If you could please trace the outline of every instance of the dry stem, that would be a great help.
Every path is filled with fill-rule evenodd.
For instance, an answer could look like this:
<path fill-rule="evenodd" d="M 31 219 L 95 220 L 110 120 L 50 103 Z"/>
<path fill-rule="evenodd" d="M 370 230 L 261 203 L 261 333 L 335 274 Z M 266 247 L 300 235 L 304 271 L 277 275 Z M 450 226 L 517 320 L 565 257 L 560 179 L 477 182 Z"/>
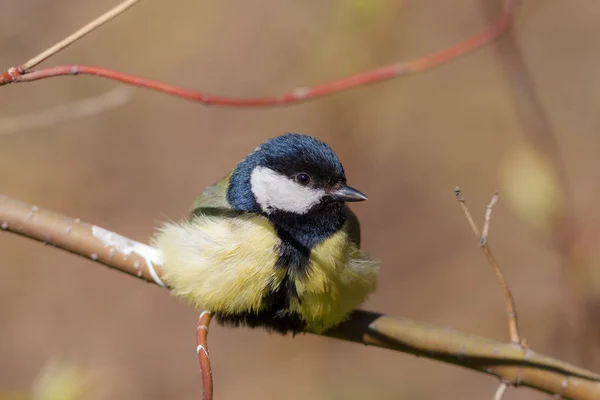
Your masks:
<path fill-rule="evenodd" d="M 516 308 L 513 297 L 507 282 L 504 277 L 498 265 L 493 256 L 487 240 L 492 209 L 498 199 L 499 193 L 495 192 L 486 210 L 485 222 L 483 229 L 483 234 L 480 233 L 469 210 L 461 190 L 458 186 L 454 190 L 456 196 L 475 235 L 480 242 L 482 250 L 493 269 L 504 292 L 510 338 L 511 342 L 515 344 L 523 344 L 519 334 Z"/>
<path fill-rule="evenodd" d="M 43 110 L 25 113 L 12 117 L 0 118 L 0 135 L 7 135 L 29 130 L 38 129 L 78 118 L 83 118 L 97 115 L 122 106 L 132 99 L 133 93 L 133 89 L 129 87 L 118 86 L 102 94 L 87 98 L 77 100 L 73 102 L 62 104 Z"/>
<path fill-rule="evenodd" d="M 19 67 L 19 71 L 23 73 L 44 61 L 96 29 L 122 13 L 142 0 L 125 0 L 110 10 L 95 19 L 67 37 L 26 62 Z"/>
<path fill-rule="evenodd" d="M 492 197 L 492 198 L 486 209 L 484 224 L 482 231 L 481 237 L 481 241 L 482 245 L 486 243 L 487 243 L 487 241 L 489 230 L 489 225 L 490 225 L 492 209 L 497 202 L 499 197 L 499 193 L 497 190 Z"/>

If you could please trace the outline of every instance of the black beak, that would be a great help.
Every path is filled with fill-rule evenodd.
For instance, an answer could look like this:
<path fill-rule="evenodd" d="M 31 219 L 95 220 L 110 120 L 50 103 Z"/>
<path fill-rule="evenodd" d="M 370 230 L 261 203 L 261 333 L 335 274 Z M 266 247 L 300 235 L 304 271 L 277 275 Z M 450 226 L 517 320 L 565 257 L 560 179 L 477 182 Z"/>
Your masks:
<path fill-rule="evenodd" d="M 367 198 L 364 194 L 357 190 L 353 188 L 343 184 L 340 188 L 330 193 L 330 195 L 333 199 L 346 202 L 355 202 L 367 200 Z"/>

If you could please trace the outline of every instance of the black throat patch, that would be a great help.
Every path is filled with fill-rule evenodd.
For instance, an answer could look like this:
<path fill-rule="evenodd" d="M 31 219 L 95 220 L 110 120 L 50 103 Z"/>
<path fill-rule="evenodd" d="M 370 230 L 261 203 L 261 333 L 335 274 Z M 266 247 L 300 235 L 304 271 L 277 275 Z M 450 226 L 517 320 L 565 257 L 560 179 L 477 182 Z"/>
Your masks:
<path fill-rule="evenodd" d="M 305 215 L 277 212 L 266 216 L 273 224 L 280 239 L 280 244 L 276 250 L 279 255 L 275 267 L 285 269 L 286 273 L 284 279 L 276 290 L 268 292 L 263 299 L 264 308 L 258 312 L 248 312 L 232 315 L 216 314 L 217 320 L 222 324 L 235 326 L 244 325 L 251 327 L 263 327 L 268 330 L 284 334 L 291 332 L 295 334 L 305 330 L 305 323 L 299 314 L 290 310 L 290 305 L 292 301 L 302 302 L 302 298 L 298 295 L 295 284 L 295 280 L 307 277 L 310 266 L 310 255 L 313 248 L 342 228 L 346 218 L 341 204 L 330 204 L 329 206 Z"/>

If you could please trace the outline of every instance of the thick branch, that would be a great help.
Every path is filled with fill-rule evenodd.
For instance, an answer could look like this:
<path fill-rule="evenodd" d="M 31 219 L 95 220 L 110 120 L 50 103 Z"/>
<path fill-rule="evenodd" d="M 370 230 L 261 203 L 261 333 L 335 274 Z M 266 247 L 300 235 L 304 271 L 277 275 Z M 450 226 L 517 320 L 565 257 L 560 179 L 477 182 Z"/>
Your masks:
<path fill-rule="evenodd" d="M 330 337 L 389 349 L 454 364 L 496 376 L 508 384 L 528 386 L 535 389 L 560 396 L 565 399 L 588 400 L 600 398 L 600 376 L 589 371 L 512 344 L 505 344 L 474 335 L 401 318 L 393 318 L 373 312 L 356 310 L 346 322 L 323 335 Z M 156 249 L 92 225 L 12 199 L 7 196 L 0 196 L 0 227 L 4 230 L 52 245 L 153 283 L 162 284 L 160 280 L 160 255 Z"/>

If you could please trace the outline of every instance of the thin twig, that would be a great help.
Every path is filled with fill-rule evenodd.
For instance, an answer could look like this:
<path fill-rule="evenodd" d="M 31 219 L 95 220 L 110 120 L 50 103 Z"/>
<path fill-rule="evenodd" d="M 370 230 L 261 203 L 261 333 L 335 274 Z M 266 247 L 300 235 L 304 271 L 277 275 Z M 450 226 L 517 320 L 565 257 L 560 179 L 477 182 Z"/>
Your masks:
<path fill-rule="evenodd" d="M 209 330 L 209 326 L 212 318 L 211 312 L 206 310 L 201 312 L 198 322 L 196 332 L 197 355 L 199 360 L 203 386 L 203 393 L 202 400 L 212 400 L 213 396 L 213 386 L 212 373 L 208 349 L 207 339 Z"/>
<path fill-rule="evenodd" d="M 10 83 L 25 82 L 30 82 L 51 77 L 80 74 L 97 76 L 140 87 L 147 88 L 205 105 L 214 105 L 232 107 L 268 107 L 295 104 L 358 87 L 376 83 L 406 75 L 423 71 L 455 59 L 460 56 L 473 51 L 492 41 L 505 32 L 511 25 L 514 20 L 515 13 L 514 0 L 509 0 L 505 10 L 493 24 L 483 31 L 451 47 L 425 57 L 413 61 L 396 63 L 309 88 L 297 88 L 285 94 L 278 96 L 250 98 L 234 98 L 210 95 L 174 86 L 166 83 L 155 81 L 102 68 L 82 65 L 66 65 L 28 72 L 14 67 L 0 74 L 0 86 Z"/>
<path fill-rule="evenodd" d="M 509 385 L 507 383 L 503 382 L 502 382 L 497 389 L 497 390 L 495 393 L 493 400 L 502 400 L 504 395 L 505 394 L 507 390 Z"/>
<path fill-rule="evenodd" d="M 466 200 L 465 200 L 461 190 L 457 185 L 454 189 L 454 192 L 459 203 L 462 208 L 469 223 L 473 231 L 478 238 L 479 240 L 480 235 L 479 230 L 466 204 Z"/>
<path fill-rule="evenodd" d="M 488 236 L 492 210 L 494 206 L 497 202 L 499 197 L 499 193 L 497 190 L 492 197 L 492 198 L 486 209 L 484 224 L 482 229 L 481 240 L 482 245 L 487 243 Z"/>
<path fill-rule="evenodd" d="M 531 387 L 544 392 L 561 395 L 563 399 L 592 400 L 600 399 L 600 375 L 535 352 L 528 348 L 502 343 L 478 336 L 403 318 L 393 318 L 374 312 L 356 310 L 347 320 L 334 329 L 323 334 L 328 337 L 384 348 L 450 363 L 498 377 L 504 382 Z M 152 283 L 163 286 L 160 254 L 156 249 L 93 225 L 46 210 L 0 195 L 0 229 L 52 245 Z"/>
<path fill-rule="evenodd" d="M 456 196 L 475 235 L 479 241 L 483 252 L 494 271 L 503 290 L 505 298 L 510 338 L 511 342 L 515 344 L 523 344 L 519 333 L 516 308 L 512 294 L 508 285 L 495 259 L 487 242 L 487 237 L 492 209 L 498 198 L 498 192 L 495 192 L 486 210 L 486 219 L 483 230 L 484 235 L 481 235 L 477 227 L 469 210 L 464 197 L 460 188 L 457 186 L 454 190 Z"/>
<path fill-rule="evenodd" d="M 19 67 L 19 71 L 23 73 L 44 61 L 96 29 L 122 13 L 128 9 L 141 1 L 142 0 L 124 0 L 124 1 L 87 24 L 61 41 L 52 46 L 23 64 Z"/>
<path fill-rule="evenodd" d="M 134 90 L 129 87 L 119 86 L 112 89 L 107 92 L 93 97 L 77 100 L 73 102 L 58 105 L 44 110 L 25 113 L 12 117 L 0 118 L 0 135 L 5 135 L 42 128 L 79 118 L 83 118 L 97 115 L 104 112 L 120 107 L 132 99 Z"/>

